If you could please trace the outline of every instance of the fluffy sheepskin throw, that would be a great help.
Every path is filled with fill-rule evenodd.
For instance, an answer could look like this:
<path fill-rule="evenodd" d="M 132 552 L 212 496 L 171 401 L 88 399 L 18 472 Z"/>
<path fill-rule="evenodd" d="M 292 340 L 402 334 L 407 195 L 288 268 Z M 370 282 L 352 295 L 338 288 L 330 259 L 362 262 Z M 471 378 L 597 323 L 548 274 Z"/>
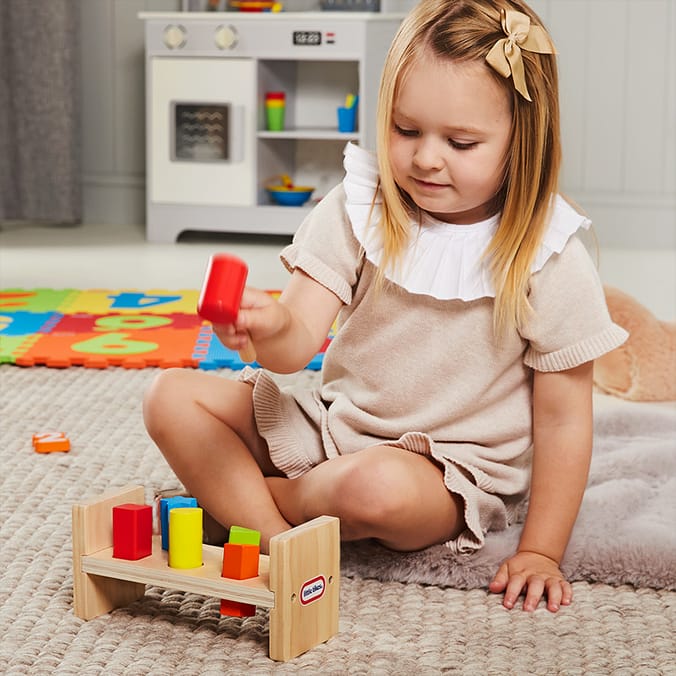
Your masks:
<path fill-rule="evenodd" d="M 574 530 L 562 564 L 563 571 L 571 581 L 588 581 L 676 590 L 676 431 L 676 404 L 630 402 L 598 393 L 594 395 L 595 415 L 595 443 L 588 486 Z M 434 546 L 420 552 L 402 554 L 390 551 L 372 542 L 347 543 L 343 544 L 342 565 L 344 575 L 370 577 L 385 581 L 416 582 L 468 589 L 487 586 L 501 561 L 516 549 L 521 529 L 521 524 L 514 524 L 504 531 L 487 534 L 485 548 L 472 554 L 452 554 L 445 546 Z"/>

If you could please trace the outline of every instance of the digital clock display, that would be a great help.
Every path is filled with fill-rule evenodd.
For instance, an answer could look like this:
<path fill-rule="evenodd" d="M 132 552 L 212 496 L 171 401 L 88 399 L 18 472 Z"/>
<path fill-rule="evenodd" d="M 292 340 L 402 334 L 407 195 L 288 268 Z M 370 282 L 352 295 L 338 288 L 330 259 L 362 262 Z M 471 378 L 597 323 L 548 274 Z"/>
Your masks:
<path fill-rule="evenodd" d="M 293 40 L 293 45 L 306 46 L 317 46 L 321 44 L 322 36 L 320 31 L 299 30 L 293 32 L 292 36 Z"/>

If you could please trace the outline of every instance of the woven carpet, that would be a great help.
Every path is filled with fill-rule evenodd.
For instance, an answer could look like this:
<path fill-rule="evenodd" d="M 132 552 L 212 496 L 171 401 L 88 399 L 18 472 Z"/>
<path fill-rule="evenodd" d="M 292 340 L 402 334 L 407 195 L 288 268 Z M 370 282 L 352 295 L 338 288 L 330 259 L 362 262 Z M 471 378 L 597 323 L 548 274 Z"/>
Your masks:
<path fill-rule="evenodd" d="M 250 674 L 286 673 L 333 674 L 676 674 L 676 591 L 646 586 L 655 580 L 648 571 L 643 585 L 597 583 L 581 566 L 573 605 L 554 615 L 541 608 L 531 614 L 502 608 L 500 598 L 466 579 L 465 590 L 447 586 L 436 571 L 438 583 L 405 582 L 411 571 L 404 564 L 399 581 L 383 567 L 382 553 L 373 561 L 363 557 L 361 546 L 344 548 L 340 633 L 328 642 L 283 665 L 267 658 L 268 613 L 260 609 L 251 619 L 220 618 L 218 600 L 149 586 L 142 600 L 86 623 L 73 616 L 70 512 L 72 503 L 131 482 L 145 484 L 148 494 L 177 485 L 172 473 L 144 431 L 140 410 L 141 397 L 157 370 L 21 368 L 0 365 L 0 637 L 0 674 Z M 65 431 L 73 444 L 69 453 L 37 454 L 31 447 L 31 434 L 46 430 Z M 597 575 L 604 570 L 582 553 L 579 560 Z M 318 374 L 307 371 L 288 378 L 313 383 Z M 652 408 L 645 410 L 651 426 L 656 427 L 662 416 Z M 632 501 L 623 513 L 638 513 L 640 505 Z M 607 416 L 596 429 L 603 435 L 611 420 Z M 652 554 L 638 551 L 636 568 Z M 600 469 L 610 470 L 608 453 Z M 234 373 L 224 369 L 219 375 L 230 378 Z M 612 412 L 625 418 L 627 409 Z"/>

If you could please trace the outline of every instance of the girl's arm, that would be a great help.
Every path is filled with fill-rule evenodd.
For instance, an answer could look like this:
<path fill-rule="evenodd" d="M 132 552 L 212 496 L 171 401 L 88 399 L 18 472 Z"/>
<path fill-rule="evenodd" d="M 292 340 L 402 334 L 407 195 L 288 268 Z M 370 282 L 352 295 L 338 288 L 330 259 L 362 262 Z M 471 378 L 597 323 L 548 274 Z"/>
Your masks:
<path fill-rule="evenodd" d="M 547 597 L 547 606 L 550 611 L 557 611 L 561 604 L 568 605 L 572 599 L 572 587 L 564 578 L 560 570 L 560 565 L 578 513 L 587 481 L 592 449 L 592 377 L 593 361 L 569 370 L 549 373 L 535 372 L 533 398 L 533 461 L 529 507 L 517 553 L 503 563 L 490 585 L 490 590 L 498 593 L 505 591 L 503 604 L 509 608 L 514 606 L 520 593 L 525 590 L 524 610 L 535 610 L 544 593 Z"/>
<path fill-rule="evenodd" d="M 342 304 L 341 300 L 333 293 L 300 270 L 295 269 L 287 286 L 277 301 L 264 291 L 250 288 L 245 289 L 235 325 L 214 326 L 214 330 L 227 347 L 237 350 L 244 350 L 250 340 L 253 345 L 258 363 L 272 371 L 279 373 L 291 373 L 302 369 L 321 348 Z"/>

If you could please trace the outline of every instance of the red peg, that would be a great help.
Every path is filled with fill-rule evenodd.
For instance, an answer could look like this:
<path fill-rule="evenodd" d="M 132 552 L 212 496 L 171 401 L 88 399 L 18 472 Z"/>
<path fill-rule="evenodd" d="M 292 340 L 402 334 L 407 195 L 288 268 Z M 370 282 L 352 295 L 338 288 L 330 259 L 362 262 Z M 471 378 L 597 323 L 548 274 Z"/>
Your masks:
<path fill-rule="evenodd" d="M 198 315 L 216 324 L 231 324 L 236 321 L 248 273 L 248 268 L 245 262 L 234 256 L 227 254 L 216 254 L 210 257 L 197 306 Z"/>

